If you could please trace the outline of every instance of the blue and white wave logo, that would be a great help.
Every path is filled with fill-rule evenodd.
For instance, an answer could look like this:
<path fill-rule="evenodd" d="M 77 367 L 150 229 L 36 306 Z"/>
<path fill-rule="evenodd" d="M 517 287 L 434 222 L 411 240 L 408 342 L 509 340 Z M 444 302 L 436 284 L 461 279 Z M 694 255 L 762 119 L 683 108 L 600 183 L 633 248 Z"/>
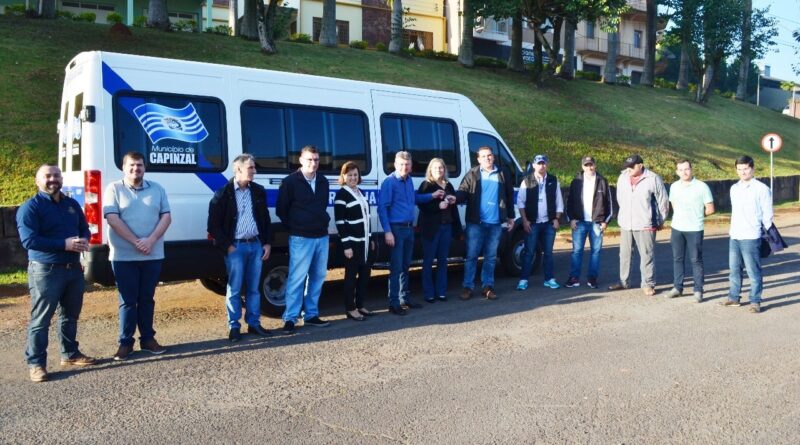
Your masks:
<path fill-rule="evenodd" d="M 155 144 L 163 139 L 172 139 L 192 143 L 198 143 L 207 138 L 209 134 L 192 103 L 181 109 L 176 109 L 152 103 L 145 103 L 135 108 L 133 112 L 150 138 L 151 142 Z"/>

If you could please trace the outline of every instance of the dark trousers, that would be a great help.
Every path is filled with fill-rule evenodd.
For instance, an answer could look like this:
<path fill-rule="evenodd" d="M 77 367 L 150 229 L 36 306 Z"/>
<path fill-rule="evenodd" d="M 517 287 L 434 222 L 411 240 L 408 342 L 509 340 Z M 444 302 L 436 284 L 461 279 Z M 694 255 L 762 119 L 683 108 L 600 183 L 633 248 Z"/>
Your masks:
<path fill-rule="evenodd" d="M 362 258 L 354 258 L 349 259 L 345 258 L 344 263 L 345 274 L 343 288 L 344 296 L 344 300 L 346 311 L 352 311 L 364 307 L 364 303 L 367 293 L 369 280 L 371 272 L 371 267 L 369 263 L 365 263 Z"/>
<path fill-rule="evenodd" d="M 703 292 L 704 282 L 704 269 L 702 253 L 702 248 L 704 231 L 681 231 L 673 229 L 671 232 L 671 243 L 673 255 L 673 286 L 677 291 L 682 291 L 685 273 L 685 257 L 688 256 L 692 265 L 694 284 L 694 292 Z"/>
<path fill-rule="evenodd" d="M 134 345 L 134 335 L 138 326 L 140 337 L 140 344 L 154 339 L 155 335 L 153 324 L 155 303 L 154 296 L 161 270 L 163 260 L 148 260 L 146 261 L 112 261 L 112 268 L 114 272 L 118 288 L 120 336 L 119 341 L 120 345 L 129 346 Z"/>

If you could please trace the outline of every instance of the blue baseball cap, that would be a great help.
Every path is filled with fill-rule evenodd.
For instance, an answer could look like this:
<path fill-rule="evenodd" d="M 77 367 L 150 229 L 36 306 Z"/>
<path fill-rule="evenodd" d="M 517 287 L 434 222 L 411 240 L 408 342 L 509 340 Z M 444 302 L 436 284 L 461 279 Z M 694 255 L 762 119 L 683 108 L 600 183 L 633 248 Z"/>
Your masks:
<path fill-rule="evenodd" d="M 548 163 L 548 159 L 546 155 L 545 155 L 540 154 L 535 156 L 533 162 L 534 164 L 543 163 L 547 164 Z"/>

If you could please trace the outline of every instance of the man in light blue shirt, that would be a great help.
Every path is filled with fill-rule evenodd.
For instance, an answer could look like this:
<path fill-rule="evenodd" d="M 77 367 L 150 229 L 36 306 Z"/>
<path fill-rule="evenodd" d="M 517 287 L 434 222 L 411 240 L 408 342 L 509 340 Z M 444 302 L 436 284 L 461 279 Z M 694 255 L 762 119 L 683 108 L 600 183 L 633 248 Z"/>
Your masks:
<path fill-rule="evenodd" d="M 673 288 L 664 295 L 670 299 L 681 295 L 683 291 L 684 271 L 684 259 L 687 253 L 692 264 L 694 287 L 694 298 L 696 302 L 703 302 L 704 270 L 702 250 L 704 231 L 704 217 L 713 214 L 715 210 L 711 191 L 705 183 L 693 177 L 692 166 L 689 160 L 683 159 L 676 162 L 676 173 L 680 179 L 671 185 L 669 193 L 669 200 L 673 209 L 673 214 L 671 230 L 671 243 L 673 254 Z"/>
<path fill-rule="evenodd" d="M 750 312 L 759 314 L 763 284 L 759 249 L 762 229 L 767 230 L 773 223 L 772 192 L 765 184 L 754 178 L 754 160 L 748 156 L 742 156 L 736 160 L 736 170 L 740 180 L 730 188 L 731 214 L 729 249 L 730 286 L 728 299 L 722 305 L 728 307 L 740 307 L 740 295 L 742 284 L 742 268 L 745 267 L 752 283 L 749 296 Z"/>

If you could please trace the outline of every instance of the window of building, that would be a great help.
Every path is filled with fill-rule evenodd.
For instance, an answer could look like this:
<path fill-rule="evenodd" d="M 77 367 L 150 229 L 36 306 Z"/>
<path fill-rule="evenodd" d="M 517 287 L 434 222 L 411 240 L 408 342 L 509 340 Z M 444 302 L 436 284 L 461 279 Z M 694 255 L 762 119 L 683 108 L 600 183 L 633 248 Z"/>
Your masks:
<path fill-rule="evenodd" d="M 590 39 L 594 39 L 595 37 L 595 23 L 593 22 L 588 22 L 587 20 L 586 25 L 586 37 Z"/>
<path fill-rule="evenodd" d="M 634 30 L 633 40 L 634 46 L 634 48 L 642 48 L 642 36 L 643 34 L 641 30 Z"/>
<path fill-rule="evenodd" d="M 86 10 L 95 10 L 108 11 L 113 12 L 115 9 L 115 7 L 111 5 L 93 3 L 89 2 L 67 1 L 62 1 L 62 7 L 78 8 Z"/>
<path fill-rule="evenodd" d="M 508 32 L 508 25 L 510 21 L 510 19 L 501 19 L 503 20 L 498 20 L 494 21 L 495 26 L 494 27 L 494 32 L 502 34 L 507 34 Z"/>
<path fill-rule="evenodd" d="M 144 154 L 147 171 L 174 172 L 221 172 L 227 167 L 227 142 L 224 104 L 217 98 L 142 92 L 122 92 L 113 97 L 114 143 L 116 165 L 121 168 L 123 155 L 131 150 Z"/>
<path fill-rule="evenodd" d="M 350 43 L 349 36 L 349 21 L 344 21 L 336 20 L 336 26 L 337 40 L 338 44 L 342 44 L 346 45 Z M 312 32 L 312 37 L 313 41 L 318 42 L 321 32 L 322 19 L 319 17 L 313 17 Z"/>
<path fill-rule="evenodd" d="M 313 145 L 318 148 L 320 157 L 319 173 L 338 175 L 343 164 L 348 161 L 356 162 L 362 175 L 368 173 L 370 168 L 368 152 L 369 144 L 367 118 L 361 111 L 247 101 L 243 104 L 241 109 L 243 150 L 256 158 L 257 169 L 261 172 L 287 172 L 299 168 L 300 151 L 304 146 Z"/>
<path fill-rule="evenodd" d="M 470 153 L 470 158 L 471 166 L 474 167 L 478 165 L 477 158 L 478 149 L 486 145 L 491 148 L 495 157 L 495 165 L 501 168 L 506 167 L 511 173 L 514 186 L 518 187 L 522 179 L 523 173 L 517 166 L 509 152 L 499 140 L 493 136 L 487 134 L 475 132 L 468 133 L 468 141 Z"/>
<path fill-rule="evenodd" d="M 405 47 L 411 49 L 415 49 L 419 51 L 428 50 L 433 50 L 433 33 L 431 32 L 420 31 L 411 29 L 403 29 L 403 39 Z"/>
<path fill-rule="evenodd" d="M 412 159 L 412 176 L 424 176 L 429 161 L 433 158 L 441 158 L 447 166 L 448 176 L 453 177 L 460 175 L 459 149 L 457 127 L 453 120 L 427 117 L 385 114 L 381 116 L 382 149 L 384 161 L 384 172 L 389 173 L 394 171 L 394 156 L 399 151 L 407 151 L 411 153 Z"/>

